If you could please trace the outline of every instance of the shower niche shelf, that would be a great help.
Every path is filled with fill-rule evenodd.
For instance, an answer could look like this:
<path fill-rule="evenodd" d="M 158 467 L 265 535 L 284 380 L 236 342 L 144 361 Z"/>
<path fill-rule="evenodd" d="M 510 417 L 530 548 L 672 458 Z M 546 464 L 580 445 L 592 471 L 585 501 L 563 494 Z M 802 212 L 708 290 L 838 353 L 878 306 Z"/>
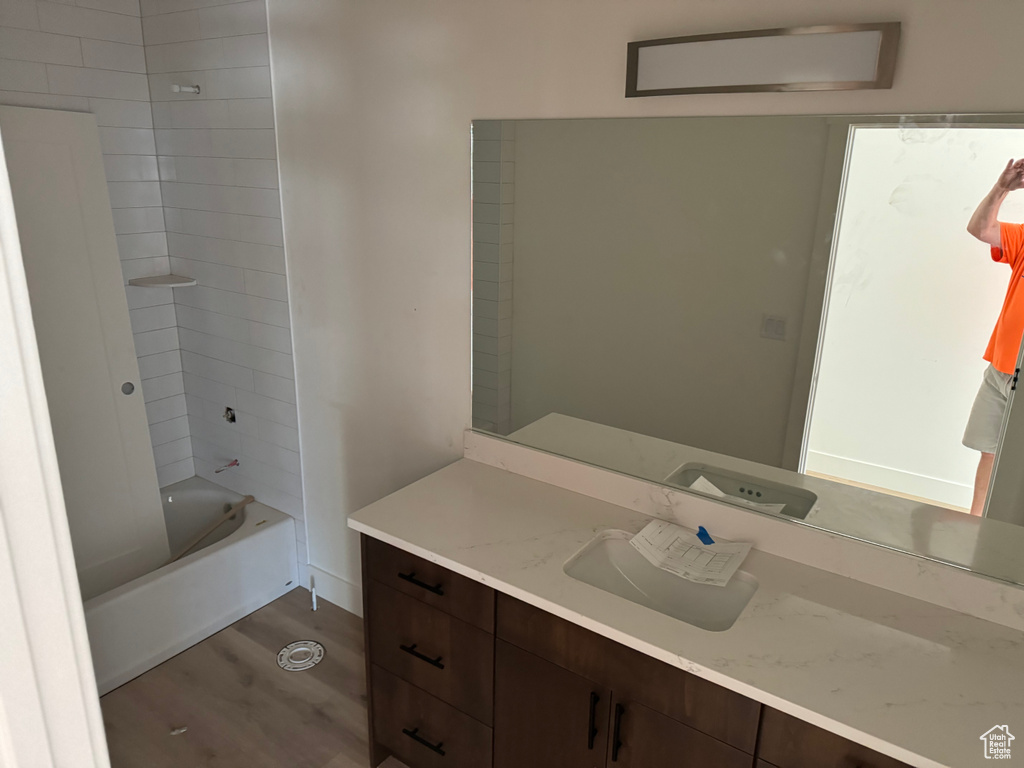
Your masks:
<path fill-rule="evenodd" d="M 145 287 L 169 287 L 171 288 L 193 286 L 197 284 L 196 279 L 179 275 L 169 274 L 156 276 L 129 279 L 128 284 L 131 285 Z"/>

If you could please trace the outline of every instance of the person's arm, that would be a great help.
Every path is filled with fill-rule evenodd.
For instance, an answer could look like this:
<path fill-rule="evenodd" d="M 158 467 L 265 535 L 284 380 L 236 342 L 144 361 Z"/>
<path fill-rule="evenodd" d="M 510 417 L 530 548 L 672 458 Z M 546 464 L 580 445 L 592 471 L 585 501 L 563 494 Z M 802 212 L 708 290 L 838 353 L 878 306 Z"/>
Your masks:
<path fill-rule="evenodd" d="M 1011 159 L 990 192 L 983 199 L 969 221 L 967 231 L 976 238 L 997 248 L 1001 246 L 1000 224 L 997 217 L 1000 206 L 1010 192 L 1024 187 L 1024 158 L 1015 162 Z"/>

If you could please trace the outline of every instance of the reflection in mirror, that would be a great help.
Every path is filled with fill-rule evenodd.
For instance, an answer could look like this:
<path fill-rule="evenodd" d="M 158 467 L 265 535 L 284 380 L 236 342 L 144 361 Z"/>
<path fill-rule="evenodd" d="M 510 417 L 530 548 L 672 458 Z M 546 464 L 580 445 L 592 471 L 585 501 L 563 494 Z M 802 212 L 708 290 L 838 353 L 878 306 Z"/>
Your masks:
<path fill-rule="evenodd" d="M 474 315 L 473 426 L 547 451 L 705 494 L 899 549 L 974 567 L 982 549 L 1024 546 L 1024 533 L 984 544 L 969 517 L 980 459 L 999 439 L 1003 407 L 985 403 L 965 442 L 963 434 L 989 363 L 983 356 L 1015 269 L 966 225 L 1024 142 L 1015 116 L 926 117 L 800 116 L 474 122 L 473 165 Z M 1023 194 L 994 201 L 1002 221 L 1024 221 Z M 1002 341 L 1002 356 L 1016 362 L 1020 323 Z M 1024 523 L 993 507 L 989 516 Z M 994 389 L 1011 386 L 1003 373 Z"/>

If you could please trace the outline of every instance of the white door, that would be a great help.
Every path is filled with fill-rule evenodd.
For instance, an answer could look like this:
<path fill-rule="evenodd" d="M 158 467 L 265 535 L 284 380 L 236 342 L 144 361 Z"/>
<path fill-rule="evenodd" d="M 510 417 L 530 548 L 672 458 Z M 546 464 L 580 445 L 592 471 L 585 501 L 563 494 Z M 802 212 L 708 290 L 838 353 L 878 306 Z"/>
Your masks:
<path fill-rule="evenodd" d="M 78 574 L 85 600 L 156 568 L 168 558 L 168 545 L 118 254 L 95 117 L 88 114 L 0 106 L 0 124 L 60 472 Z"/>

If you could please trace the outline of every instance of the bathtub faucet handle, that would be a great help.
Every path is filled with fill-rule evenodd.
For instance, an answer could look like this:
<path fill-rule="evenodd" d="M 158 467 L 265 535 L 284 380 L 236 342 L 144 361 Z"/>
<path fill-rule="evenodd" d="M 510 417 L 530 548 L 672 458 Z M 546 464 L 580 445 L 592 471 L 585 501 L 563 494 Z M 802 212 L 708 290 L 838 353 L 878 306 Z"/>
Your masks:
<path fill-rule="evenodd" d="M 214 470 L 216 474 L 224 471 L 230 468 L 240 466 L 240 463 L 238 459 L 235 459 L 230 462 Z"/>

